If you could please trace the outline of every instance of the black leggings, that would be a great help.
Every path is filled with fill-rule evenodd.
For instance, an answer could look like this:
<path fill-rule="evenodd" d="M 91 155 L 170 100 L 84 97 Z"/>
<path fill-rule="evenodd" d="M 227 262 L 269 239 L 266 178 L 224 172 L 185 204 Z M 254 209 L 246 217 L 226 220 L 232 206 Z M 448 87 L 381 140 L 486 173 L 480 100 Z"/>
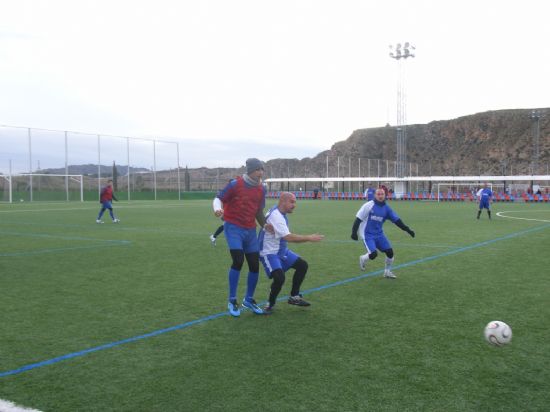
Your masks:
<path fill-rule="evenodd" d="M 245 254 L 243 250 L 237 249 L 231 249 L 230 252 L 232 259 L 232 264 L 231 268 L 240 271 L 243 265 L 245 257 L 246 257 L 247 262 L 250 272 L 257 273 L 259 272 L 259 252 L 254 252 Z"/>
<path fill-rule="evenodd" d="M 296 262 L 290 267 L 296 270 L 295 271 L 292 283 L 291 296 L 295 296 L 299 295 L 300 291 L 300 287 L 304 279 L 308 269 L 308 265 L 306 261 L 300 258 L 298 258 Z M 275 305 L 277 297 L 280 292 L 285 281 L 285 274 L 282 269 L 278 269 L 270 273 L 273 280 L 271 287 L 269 298 L 269 302 L 270 306 Z"/>

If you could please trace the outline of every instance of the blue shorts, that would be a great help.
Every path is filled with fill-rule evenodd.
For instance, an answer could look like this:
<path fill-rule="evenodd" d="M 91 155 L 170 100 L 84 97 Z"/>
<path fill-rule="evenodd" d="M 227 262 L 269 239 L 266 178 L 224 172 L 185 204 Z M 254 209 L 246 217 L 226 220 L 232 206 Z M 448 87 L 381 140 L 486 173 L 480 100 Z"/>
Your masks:
<path fill-rule="evenodd" d="M 255 228 L 249 229 L 243 228 L 228 222 L 224 222 L 224 229 L 226 241 L 230 250 L 243 250 L 245 254 L 255 252 L 259 252 L 259 244 Z"/>
<path fill-rule="evenodd" d="M 480 210 L 484 208 L 486 209 L 490 209 L 490 202 L 488 200 L 486 201 L 481 200 L 479 204 L 479 208 Z"/>
<path fill-rule="evenodd" d="M 105 202 L 101 202 L 103 210 L 104 209 L 112 209 L 112 205 L 111 201 L 103 201 Z"/>
<path fill-rule="evenodd" d="M 379 235 L 377 236 L 367 236 L 364 240 L 364 244 L 369 254 L 373 253 L 377 249 L 383 252 L 388 250 L 392 248 L 390 241 L 386 237 L 385 235 Z"/>
<path fill-rule="evenodd" d="M 283 256 L 271 254 L 265 256 L 261 256 L 260 259 L 264 267 L 267 277 L 272 278 L 271 273 L 278 269 L 282 269 L 284 273 L 291 268 L 300 256 L 296 254 L 290 250 L 287 250 Z"/>

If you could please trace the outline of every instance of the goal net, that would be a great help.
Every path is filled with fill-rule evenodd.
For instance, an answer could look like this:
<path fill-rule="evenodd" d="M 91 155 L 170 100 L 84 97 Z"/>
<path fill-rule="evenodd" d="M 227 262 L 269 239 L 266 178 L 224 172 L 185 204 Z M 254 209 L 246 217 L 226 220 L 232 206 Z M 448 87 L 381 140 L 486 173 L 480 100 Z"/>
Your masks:
<path fill-rule="evenodd" d="M 7 202 L 40 201 L 83 201 L 84 194 L 83 189 L 83 175 L 47 174 L 14 174 L 8 175 L 0 174 L 0 200 Z"/>

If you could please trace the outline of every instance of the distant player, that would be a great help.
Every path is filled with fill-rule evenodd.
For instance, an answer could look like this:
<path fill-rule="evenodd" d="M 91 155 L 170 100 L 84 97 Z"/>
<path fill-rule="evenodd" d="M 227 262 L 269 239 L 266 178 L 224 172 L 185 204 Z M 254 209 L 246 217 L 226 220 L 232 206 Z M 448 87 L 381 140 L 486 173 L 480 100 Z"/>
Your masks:
<path fill-rule="evenodd" d="M 256 221 L 263 227 L 265 223 L 264 211 L 266 190 L 262 182 L 264 167 L 260 160 L 252 158 L 246 161 L 246 174 L 230 181 L 218 194 L 213 203 L 214 212 L 216 216 L 224 219 L 224 227 L 225 235 L 232 261 L 228 276 L 229 289 L 228 306 L 229 313 L 236 317 L 240 316 L 240 310 L 237 299 L 237 290 L 241 271 L 245 258 L 249 268 L 246 294 L 242 302 L 242 306 L 248 308 L 257 314 L 263 314 L 263 310 L 259 307 L 254 299 L 254 294 L 259 275 L 259 245 L 256 230 Z"/>
<path fill-rule="evenodd" d="M 386 254 L 384 277 L 392 279 L 397 278 L 391 271 L 394 259 L 394 252 L 390 243 L 383 231 L 383 224 L 388 219 L 401 229 L 414 238 L 416 233 L 405 225 L 399 217 L 385 202 L 385 191 L 381 188 L 376 190 L 374 200 L 366 202 L 360 209 L 357 214 L 352 229 L 351 239 L 358 240 L 358 232 L 366 247 L 367 253 L 360 256 L 360 269 L 364 270 L 369 259 L 374 260 L 377 256 L 377 249 Z"/>
<path fill-rule="evenodd" d="M 106 209 L 108 209 L 111 218 L 113 223 L 117 223 L 121 221 L 115 216 L 113 211 L 112 204 L 112 200 L 119 201 L 114 194 L 112 185 L 114 181 L 108 180 L 106 186 L 101 190 L 100 195 L 100 202 L 102 207 L 95 222 L 99 224 L 105 223 L 101 219 Z"/>
<path fill-rule="evenodd" d="M 271 287 L 267 306 L 263 309 L 265 314 L 271 314 L 279 293 L 285 281 L 285 272 L 291 269 L 295 269 L 292 282 L 292 286 L 288 303 L 299 306 L 310 306 L 309 302 L 305 301 L 300 294 L 300 288 L 308 269 L 308 263 L 288 248 L 287 242 L 297 243 L 321 241 L 325 236 L 319 234 L 301 235 L 291 233 L 288 224 L 287 214 L 292 213 L 296 205 L 296 199 L 294 194 L 287 192 L 282 192 L 278 204 L 270 209 L 266 216 L 266 223 L 273 225 L 273 234 L 262 229 L 259 234 L 260 252 L 260 257 L 268 278 L 273 280 Z"/>
<path fill-rule="evenodd" d="M 216 230 L 213 234 L 210 235 L 210 239 L 212 246 L 216 246 L 216 242 L 217 236 L 218 236 L 223 232 L 224 228 L 224 224 L 222 223 Z M 222 221 L 223 223 L 223 219 L 222 217 Z"/>
<path fill-rule="evenodd" d="M 368 201 L 374 200 L 374 197 L 376 189 L 372 188 L 374 187 L 370 187 L 366 189 L 364 193 L 364 198 Z"/>
<path fill-rule="evenodd" d="M 483 209 L 486 208 L 489 219 L 491 219 L 490 203 L 493 197 L 493 191 L 489 188 L 487 183 L 485 183 L 483 188 L 482 188 L 477 192 L 477 196 L 479 200 L 479 209 L 477 215 L 477 219 L 479 219 Z"/>

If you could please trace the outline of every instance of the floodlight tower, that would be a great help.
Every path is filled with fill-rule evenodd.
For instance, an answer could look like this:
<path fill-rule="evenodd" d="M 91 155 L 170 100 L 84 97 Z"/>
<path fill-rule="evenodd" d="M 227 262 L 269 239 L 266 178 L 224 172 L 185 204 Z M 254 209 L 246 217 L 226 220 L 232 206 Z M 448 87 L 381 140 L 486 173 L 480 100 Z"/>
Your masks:
<path fill-rule="evenodd" d="M 536 110 L 532 110 L 530 117 L 532 121 L 533 149 L 532 172 L 533 175 L 536 175 L 538 172 L 538 168 L 540 149 L 539 150 L 540 130 L 540 119 L 542 116 L 540 111 Z"/>
<path fill-rule="evenodd" d="M 390 50 L 389 56 L 397 61 L 398 65 L 397 86 L 397 126 L 396 130 L 397 134 L 397 146 L 396 169 L 396 177 L 405 177 L 406 151 L 406 99 L 404 75 L 403 61 L 409 58 L 415 57 L 414 51 L 416 47 L 406 41 L 404 44 L 398 43 L 395 46 L 391 45 L 389 46 Z"/>

